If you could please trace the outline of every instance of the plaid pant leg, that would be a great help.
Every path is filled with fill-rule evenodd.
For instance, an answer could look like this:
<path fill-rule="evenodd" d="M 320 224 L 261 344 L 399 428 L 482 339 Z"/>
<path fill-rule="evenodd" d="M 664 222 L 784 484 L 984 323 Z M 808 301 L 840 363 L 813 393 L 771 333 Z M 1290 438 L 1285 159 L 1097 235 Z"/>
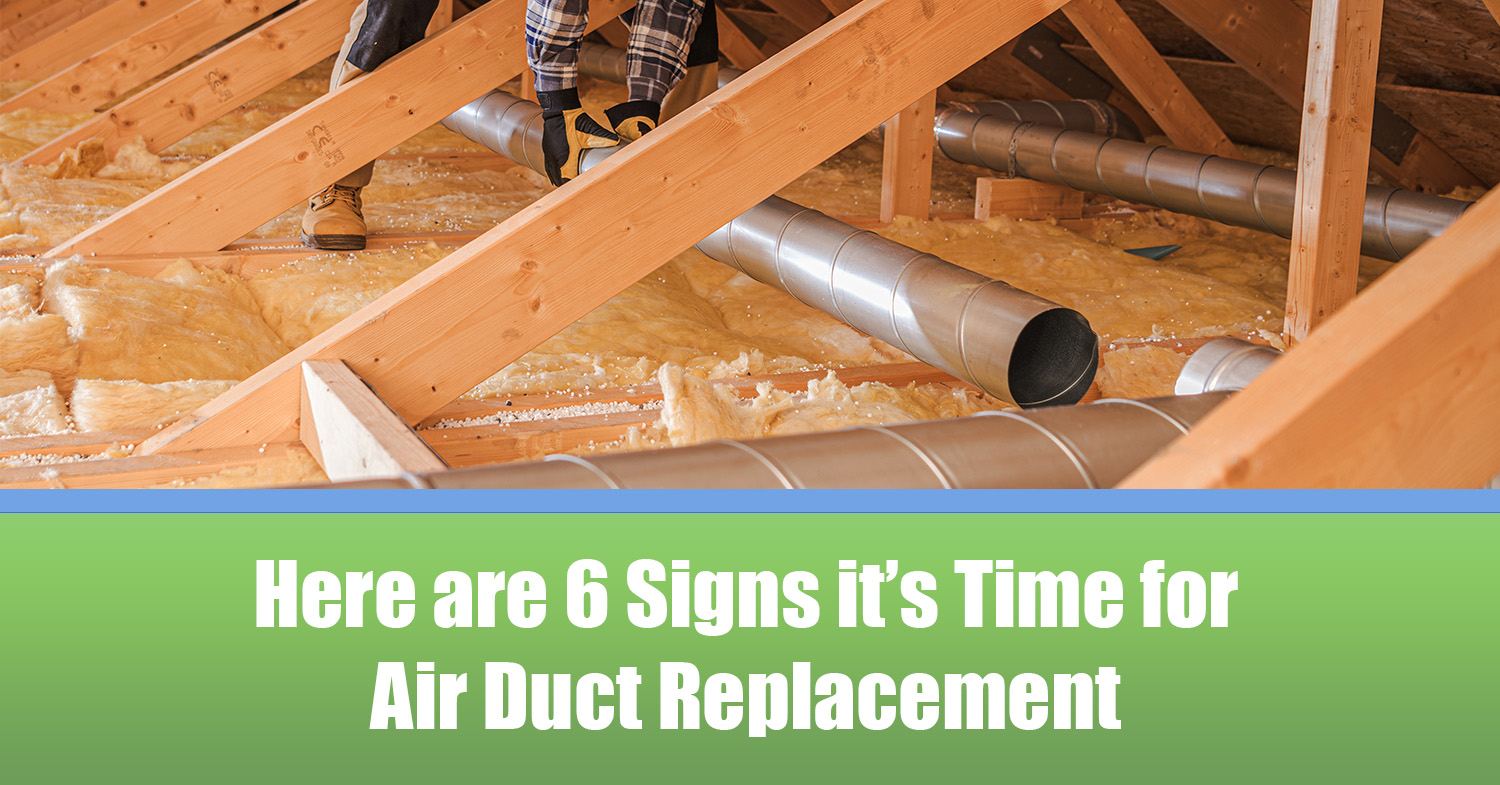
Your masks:
<path fill-rule="evenodd" d="M 588 0 L 528 0 L 525 35 L 527 44 L 528 63 L 536 75 L 535 86 L 537 91 L 551 91 L 577 87 L 578 44 L 585 32 L 588 19 Z"/>
<path fill-rule="evenodd" d="M 648 100 L 661 103 L 669 90 L 683 77 L 688 50 L 704 12 L 704 0 L 643 0 L 637 4 L 628 46 L 627 63 L 629 100 Z"/>

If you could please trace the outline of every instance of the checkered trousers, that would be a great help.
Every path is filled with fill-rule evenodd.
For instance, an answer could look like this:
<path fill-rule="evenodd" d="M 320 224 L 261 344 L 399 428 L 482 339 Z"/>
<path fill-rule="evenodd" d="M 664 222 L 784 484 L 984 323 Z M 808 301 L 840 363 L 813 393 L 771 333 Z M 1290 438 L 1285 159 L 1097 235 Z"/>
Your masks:
<path fill-rule="evenodd" d="M 643 0 L 636 6 L 629 40 L 627 62 L 630 100 L 649 100 L 661 103 L 668 91 L 683 77 L 688 49 L 704 12 L 704 0 Z M 536 90 L 549 91 L 575 87 L 577 83 L 578 43 L 584 35 L 588 17 L 588 0 L 529 0 L 526 21 L 528 61 L 536 75 Z"/>

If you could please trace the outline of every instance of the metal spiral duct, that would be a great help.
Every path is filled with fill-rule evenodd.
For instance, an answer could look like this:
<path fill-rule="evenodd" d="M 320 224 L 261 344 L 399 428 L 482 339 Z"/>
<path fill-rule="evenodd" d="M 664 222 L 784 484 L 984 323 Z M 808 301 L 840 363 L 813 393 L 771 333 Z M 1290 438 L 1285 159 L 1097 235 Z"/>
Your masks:
<path fill-rule="evenodd" d="M 1225 337 L 1209 342 L 1192 353 L 1180 372 L 1175 385 L 1177 395 L 1188 395 L 1208 392 L 1241 390 L 1283 356 L 1283 352 L 1270 347 L 1231 337 Z"/>
<path fill-rule="evenodd" d="M 785 488 L 822 489 L 855 488 L 1111 488 L 1232 394 L 1221 392 L 1136 401 L 1108 400 L 1078 407 L 1051 407 L 1021 412 L 988 412 L 968 417 L 741 441 L 724 441 L 657 451 L 583 457 L 558 454 L 541 461 L 467 468 L 385 480 L 370 480 L 333 484 L 340 488 L 538 489 Z"/>
<path fill-rule="evenodd" d="M 1075 403 L 1083 397 L 1098 368 L 1097 338 L 1081 314 L 1000 282 L 773 196 L 714 232 L 697 246 L 700 251 L 829 314 L 855 328 L 901 348 L 917 358 L 975 384 L 991 394 L 1025 407 Z M 520 163 L 542 172 L 540 107 L 497 90 L 461 108 L 443 121 L 443 125 Z M 597 161 L 606 151 L 592 151 L 585 164 Z"/>
<path fill-rule="evenodd" d="M 938 121 L 936 132 L 939 148 L 948 158 L 1010 174 L 1101 194 L 1290 238 L 1292 232 L 1296 190 L 1296 172 L 1271 166 L 1193 153 L 1047 125 L 951 110 Z M 1451 225 L 1472 203 L 1372 185 L 1367 187 L 1361 249 L 1368 256 L 1397 261 Z"/>

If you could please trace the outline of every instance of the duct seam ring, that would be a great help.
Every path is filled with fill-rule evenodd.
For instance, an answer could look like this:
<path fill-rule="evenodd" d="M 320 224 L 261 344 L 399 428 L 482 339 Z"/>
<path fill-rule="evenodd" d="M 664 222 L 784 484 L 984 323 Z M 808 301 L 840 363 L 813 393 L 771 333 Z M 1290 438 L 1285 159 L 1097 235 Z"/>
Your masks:
<path fill-rule="evenodd" d="M 876 432 L 896 440 L 919 457 L 931 470 L 941 483 L 943 488 L 949 490 L 956 488 L 956 484 L 946 470 L 933 458 L 922 449 L 905 437 L 892 431 L 888 428 L 879 426 L 859 426 L 858 429 Z"/>
<path fill-rule="evenodd" d="M 1071 446 L 1050 430 L 1018 414 L 1006 411 L 998 412 L 983 412 L 984 415 L 1009 418 L 1022 422 L 1040 432 L 1049 440 L 1057 446 L 1075 467 L 1089 489 L 1098 489 L 1099 485 L 1096 480 L 1083 464 L 1081 458 Z"/>
<path fill-rule="evenodd" d="M 899 311 L 899 295 L 901 284 L 906 272 L 911 269 L 915 262 L 928 254 L 918 252 L 905 262 L 893 281 L 889 291 L 890 299 L 887 309 L 890 315 L 892 333 L 896 338 L 902 349 L 909 354 L 914 354 L 906 343 L 898 322 L 897 315 Z"/>
<path fill-rule="evenodd" d="M 757 450 L 739 441 L 731 440 L 724 440 L 716 443 L 729 445 L 749 454 L 758 462 L 771 471 L 782 484 L 785 489 L 800 489 L 804 487 L 793 480 L 779 464 Z"/>
<path fill-rule="evenodd" d="M 565 462 L 581 465 L 607 484 L 608 488 L 620 491 L 624 487 L 608 472 L 589 461 L 578 456 L 562 454 L 548 456 L 543 460 Z"/>

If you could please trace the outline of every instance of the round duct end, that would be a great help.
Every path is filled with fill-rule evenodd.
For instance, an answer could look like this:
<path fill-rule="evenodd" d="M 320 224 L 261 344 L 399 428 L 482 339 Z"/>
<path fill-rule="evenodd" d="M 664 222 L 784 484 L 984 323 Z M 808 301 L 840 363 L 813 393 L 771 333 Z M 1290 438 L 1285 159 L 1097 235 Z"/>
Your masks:
<path fill-rule="evenodd" d="M 1230 337 L 1215 339 L 1194 351 L 1182 368 L 1175 385 L 1176 395 L 1192 395 L 1211 392 L 1241 390 L 1283 355 L 1273 348 Z"/>
<path fill-rule="evenodd" d="M 1053 308 L 1037 314 L 1023 327 L 1012 349 L 1007 372 L 1008 384 L 1012 401 L 1024 408 L 1048 405 L 1074 405 L 1083 398 L 1098 371 L 1099 357 L 1098 338 L 1081 313 L 1065 308 Z"/>

